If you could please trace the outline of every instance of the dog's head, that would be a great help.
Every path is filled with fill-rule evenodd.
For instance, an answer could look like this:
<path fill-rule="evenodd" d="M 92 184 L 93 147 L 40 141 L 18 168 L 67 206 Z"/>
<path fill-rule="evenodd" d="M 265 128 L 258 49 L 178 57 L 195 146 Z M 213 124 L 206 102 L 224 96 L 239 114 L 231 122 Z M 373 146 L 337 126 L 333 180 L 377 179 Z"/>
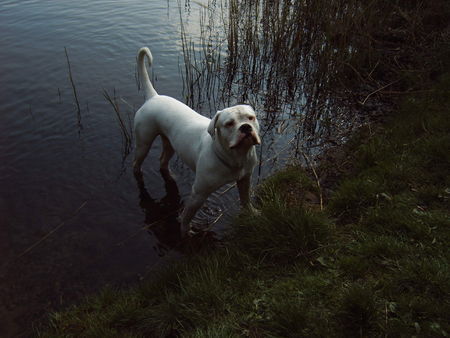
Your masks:
<path fill-rule="evenodd" d="M 249 105 L 237 105 L 217 112 L 216 114 L 209 124 L 208 131 L 211 136 L 215 136 L 217 128 L 217 133 L 225 144 L 223 145 L 231 149 L 249 149 L 251 146 L 262 143 L 259 136 L 259 125 L 254 110 Z"/>

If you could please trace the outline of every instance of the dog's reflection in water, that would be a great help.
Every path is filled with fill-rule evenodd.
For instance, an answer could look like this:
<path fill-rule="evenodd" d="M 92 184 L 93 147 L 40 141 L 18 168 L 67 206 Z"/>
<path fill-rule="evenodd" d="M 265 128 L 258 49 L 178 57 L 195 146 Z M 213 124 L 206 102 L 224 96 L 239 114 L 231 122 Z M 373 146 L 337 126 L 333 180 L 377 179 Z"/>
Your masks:
<path fill-rule="evenodd" d="M 140 206 L 145 214 L 145 223 L 148 227 L 148 232 L 152 235 L 156 237 L 158 241 L 154 248 L 160 256 L 164 256 L 171 249 L 185 253 L 199 250 L 210 246 L 215 240 L 213 232 L 207 231 L 202 231 L 189 238 L 182 238 L 180 231 L 180 223 L 177 218 L 183 207 L 177 184 L 168 171 L 161 170 L 160 173 L 164 180 L 166 195 L 162 198 L 158 200 L 151 197 L 146 188 L 142 176 L 137 179 L 140 201 Z"/>

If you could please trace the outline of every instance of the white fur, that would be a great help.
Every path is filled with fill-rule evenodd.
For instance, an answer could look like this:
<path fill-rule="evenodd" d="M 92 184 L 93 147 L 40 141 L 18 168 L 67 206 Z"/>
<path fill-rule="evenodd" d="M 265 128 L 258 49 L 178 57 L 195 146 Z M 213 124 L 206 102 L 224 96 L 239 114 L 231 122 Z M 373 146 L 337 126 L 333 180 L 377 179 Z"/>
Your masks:
<path fill-rule="evenodd" d="M 216 113 L 212 120 L 200 115 L 184 104 L 177 100 L 168 96 L 158 95 L 150 82 L 144 61 L 147 55 L 150 66 L 153 60 L 150 50 L 145 47 L 138 51 L 138 71 L 143 87 L 146 101 L 135 115 L 134 124 L 136 140 L 136 149 L 134 165 L 134 173 L 139 178 L 141 174 L 141 166 L 156 136 L 161 135 L 163 142 L 163 151 L 160 158 L 160 168 L 168 173 L 168 163 L 174 152 L 196 173 L 190 196 L 181 215 L 181 231 L 184 236 L 189 230 L 190 221 L 209 195 L 226 183 L 237 182 L 241 204 L 250 207 L 250 180 L 252 172 L 257 162 L 257 158 L 254 145 L 260 143 L 259 132 L 259 127 L 254 110 L 249 105 L 241 105 L 230 107 Z"/>

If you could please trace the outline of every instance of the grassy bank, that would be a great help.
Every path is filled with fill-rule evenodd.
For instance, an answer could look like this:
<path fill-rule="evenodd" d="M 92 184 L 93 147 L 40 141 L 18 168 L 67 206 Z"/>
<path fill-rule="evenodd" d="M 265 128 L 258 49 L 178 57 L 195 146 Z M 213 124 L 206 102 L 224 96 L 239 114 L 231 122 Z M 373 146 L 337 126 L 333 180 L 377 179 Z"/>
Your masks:
<path fill-rule="evenodd" d="M 322 187 L 325 194 L 325 208 L 322 212 L 317 202 L 316 182 L 300 167 L 291 167 L 275 175 L 259 187 L 257 193 L 260 214 L 256 216 L 244 213 L 236 218 L 230 236 L 217 247 L 189 257 L 158 272 L 150 279 L 129 290 L 107 289 L 64 312 L 53 314 L 50 327 L 41 336 L 75 336 L 163 337 L 168 336 L 199 337 L 248 336 L 252 337 L 421 335 L 426 336 L 448 336 L 450 332 L 450 212 L 449 208 L 450 190 L 450 76 L 429 91 L 407 97 L 399 109 L 392 112 L 389 121 L 375 131 L 363 128 L 340 151 L 348 165 L 329 186 Z M 323 162 L 317 171 L 321 176 L 343 163 Z"/>

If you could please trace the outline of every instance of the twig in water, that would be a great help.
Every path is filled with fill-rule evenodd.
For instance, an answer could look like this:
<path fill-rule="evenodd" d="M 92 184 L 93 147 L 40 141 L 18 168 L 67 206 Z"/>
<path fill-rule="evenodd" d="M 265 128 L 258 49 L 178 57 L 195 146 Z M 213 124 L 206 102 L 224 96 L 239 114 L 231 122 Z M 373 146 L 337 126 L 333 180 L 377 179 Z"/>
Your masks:
<path fill-rule="evenodd" d="M 68 54 L 66 47 L 64 47 L 66 58 L 68 66 L 69 73 L 69 77 L 72 87 L 76 104 L 77 108 L 78 125 L 81 129 L 81 111 L 77 93 L 76 87 L 73 79 L 70 62 Z"/>
<path fill-rule="evenodd" d="M 210 231 L 215 224 L 223 217 L 224 213 L 225 212 L 221 212 L 212 223 L 207 226 L 204 230 L 201 231 L 205 232 Z"/>
<path fill-rule="evenodd" d="M 143 231 L 146 230 L 146 231 L 151 230 L 152 227 L 157 224 L 163 221 L 164 221 L 173 215 L 180 212 L 181 208 L 179 208 L 169 213 L 163 217 L 149 224 L 139 228 L 138 231 L 137 231 L 121 241 L 114 244 L 114 247 L 118 246 L 122 246 L 124 243 L 138 235 Z"/>
<path fill-rule="evenodd" d="M 77 215 L 80 210 L 86 205 L 87 201 L 86 201 L 81 204 L 69 218 L 63 221 L 59 224 L 52 230 L 29 247 L 20 254 L 4 265 L 7 265 L 12 262 L 12 261 L 20 258 L 27 254 L 34 249 L 34 248 L 47 239 L 64 225 L 65 225 L 66 221 L 72 218 L 76 215 Z"/>

